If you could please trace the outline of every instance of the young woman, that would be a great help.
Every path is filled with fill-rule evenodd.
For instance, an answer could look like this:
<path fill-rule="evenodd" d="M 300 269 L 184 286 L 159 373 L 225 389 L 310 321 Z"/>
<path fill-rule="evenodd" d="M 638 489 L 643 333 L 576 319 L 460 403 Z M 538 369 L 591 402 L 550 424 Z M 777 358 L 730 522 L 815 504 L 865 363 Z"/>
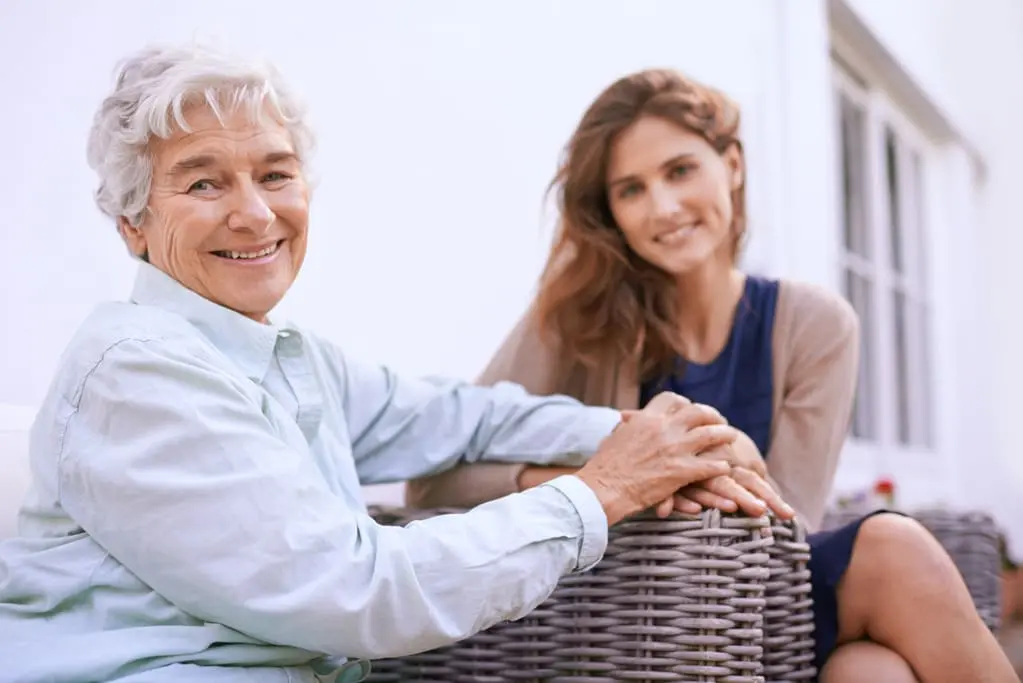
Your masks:
<path fill-rule="evenodd" d="M 554 185 L 559 193 L 562 221 L 535 302 L 479 380 L 486 384 L 509 379 L 536 393 L 562 393 L 625 411 L 641 406 L 665 388 L 718 409 L 743 435 L 723 456 L 732 462 L 734 473 L 680 490 L 676 509 L 693 513 L 706 506 L 760 513 L 773 487 L 811 530 L 820 524 L 851 414 L 858 364 L 858 321 L 849 304 L 831 292 L 803 283 L 746 275 L 735 262 L 745 235 L 745 171 L 737 107 L 721 93 L 669 70 L 650 70 L 619 79 L 592 102 L 571 139 Z M 1005 656 L 980 619 L 954 565 L 934 539 L 912 520 L 895 514 L 880 514 L 811 537 L 818 670 L 823 681 L 1018 681 Z M 549 468 L 473 464 L 409 484 L 408 503 L 422 507 L 475 504 L 537 484 L 564 471 Z"/>

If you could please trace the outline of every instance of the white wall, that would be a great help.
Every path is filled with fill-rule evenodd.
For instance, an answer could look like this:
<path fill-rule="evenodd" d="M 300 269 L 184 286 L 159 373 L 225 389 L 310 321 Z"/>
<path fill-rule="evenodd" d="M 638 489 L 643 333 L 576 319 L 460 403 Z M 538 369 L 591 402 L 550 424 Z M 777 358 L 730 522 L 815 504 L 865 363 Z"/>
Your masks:
<path fill-rule="evenodd" d="M 679 3 L 668 0 L 625 5 L 614 0 L 547 3 L 478 3 L 467 0 L 321 3 L 249 1 L 146 3 L 9 0 L 0 6 L 0 43 L 18 58 L 0 63 L 0 82 L 20 105 L 0 108 L 0 130 L 9 131 L 4 150 L 15 177 L 0 186 L 4 248 L 0 254 L 0 316 L 16 333 L 0 335 L 0 402 L 32 406 L 43 396 L 55 361 L 76 326 L 98 300 L 125 297 L 134 271 L 112 227 L 91 204 L 94 179 L 83 158 L 92 111 L 110 86 L 113 65 L 121 56 L 150 42 L 210 37 L 273 59 L 305 96 L 320 136 L 315 168 L 318 178 L 308 262 L 280 312 L 342 343 L 351 351 L 409 372 L 471 376 L 480 369 L 527 303 L 550 237 L 542 199 L 564 143 L 587 103 L 615 77 L 655 64 L 680 67 L 731 92 L 750 113 L 748 141 L 752 176 L 768 178 L 766 132 L 760 120 L 769 88 L 758 69 L 765 8 L 754 0 Z M 768 195 L 753 184 L 751 201 L 755 214 Z M 768 236 L 760 233 L 750 247 L 755 261 Z"/>
<path fill-rule="evenodd" d="M 34 405 L 44 392 L 53 363 L 75 326 L 97 300 L 126 295 L 133 270 L 113 230 L 91 205 L 94 180 L 83 159 L 88 120 L 108 86 L 114 61 L 150 41 L 211 36 L 273 58 L 308 98 L 321 141 L 315 165 L 319 176 L 309 259 L 282 311 L 363 353 L 410 371 L 470 375 L 480 368 L 527 301 L 547 243 L 541 200 L 562 146 L 587 101 L 614 78 L 638 67 L 663 64 L 682 67 L 736 94 L 749 109 L 758 91 L 754 68 L 760 15 L 755 2 L 639 3 L 627 9 L 615 0 L 528 4 L 459 2 L 293 3 L 286 13 L 272 2 L 60 3 L 60 13 L 49 14 L 55 3 L 18 0 L 1 6 L 0 40 L 18 59 L 5 61 L 0 72 L 6 91 L 16 93 L 22 105 L 0 109 L 0 126 L 12 134 L 5 149 L 21 180 L 0 186 L 5 248 L 0 259 L 4 319 L 18 324 L 19 333 L 2 335 L 0 401 Z"/>

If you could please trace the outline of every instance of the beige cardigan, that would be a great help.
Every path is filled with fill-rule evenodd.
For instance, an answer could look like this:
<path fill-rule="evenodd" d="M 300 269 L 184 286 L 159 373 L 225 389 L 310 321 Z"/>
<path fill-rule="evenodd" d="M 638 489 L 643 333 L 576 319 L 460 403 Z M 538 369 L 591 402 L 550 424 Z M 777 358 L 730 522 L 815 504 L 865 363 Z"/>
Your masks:
<path fill-rule="evenodd" d="M 819 528 L 837 467 L 838 458 L 848 430 L 858 372 L 859 352 L 859 325 L 857 315 L 845 299 L 821 287 L 783 279 L 780 285 L 773 336 L 774 417 L 771 427 L 767 466 L 772 483 L 810 529 Z M 640 394 L 636 364 L 618 362 L 603 372 L 593 372 L 560 357 L 558 349 L 541 341 L 531 311 L 517 324 L 477 382 L 486 386 L 501 381 L 514 381 L 536 395 L 567 394 L 588 404 L 627 409 L 636 409 Z M 460 466 L 407 484 L 407 504 L 417 507 L 469 507 L 518 491 L 517 479 L 524 465 L 483 463 Z"/>

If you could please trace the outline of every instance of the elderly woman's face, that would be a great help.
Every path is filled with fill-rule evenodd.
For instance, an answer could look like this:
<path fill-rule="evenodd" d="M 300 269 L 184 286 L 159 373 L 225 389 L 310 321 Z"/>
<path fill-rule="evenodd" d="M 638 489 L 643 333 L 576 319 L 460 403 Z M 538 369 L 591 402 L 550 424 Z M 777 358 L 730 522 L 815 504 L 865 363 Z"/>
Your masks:
<path fill-rule="evenodd" d="M 270 118 L 255 124 L 243 113 L 225 117 L 224 126 L 206 106 L 185 111 L 192 133 L 179 132 L 167 140 L 155 139 L 152 144 L 153 178 L 148 210 L 139 230 L 122 221 L 121 232 L 136 255 L 148 254 L 150 263 L 207 299 L 261 322 L 290 288 L 302 264 L 306 249 L 309 192 L 288 131 Z"/>

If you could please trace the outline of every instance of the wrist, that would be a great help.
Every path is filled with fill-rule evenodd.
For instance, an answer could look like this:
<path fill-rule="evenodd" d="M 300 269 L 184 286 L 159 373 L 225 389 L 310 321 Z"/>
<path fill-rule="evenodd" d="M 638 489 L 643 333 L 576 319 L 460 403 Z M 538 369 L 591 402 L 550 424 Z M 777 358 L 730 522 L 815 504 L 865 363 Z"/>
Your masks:
<path fill-rule="evenodd" d="M 596 472 L 590 471 L 586 466 L 575 473 L 577 477 L 593 491 L 605 514 L 609 528 L 626 517 L 636 512 L 635 507 L 628 498 L 623 495 L 617 487 Z"/>
<path fill-rule="evenodd" d="M 539 486 L 559 476 L 567 474 L 574 474 L 577 468 L 561 467 L 539 466 L 530 466 L 526 465 L 519 473 L 517 479 L 518 491 L 522 491 Z"/>

